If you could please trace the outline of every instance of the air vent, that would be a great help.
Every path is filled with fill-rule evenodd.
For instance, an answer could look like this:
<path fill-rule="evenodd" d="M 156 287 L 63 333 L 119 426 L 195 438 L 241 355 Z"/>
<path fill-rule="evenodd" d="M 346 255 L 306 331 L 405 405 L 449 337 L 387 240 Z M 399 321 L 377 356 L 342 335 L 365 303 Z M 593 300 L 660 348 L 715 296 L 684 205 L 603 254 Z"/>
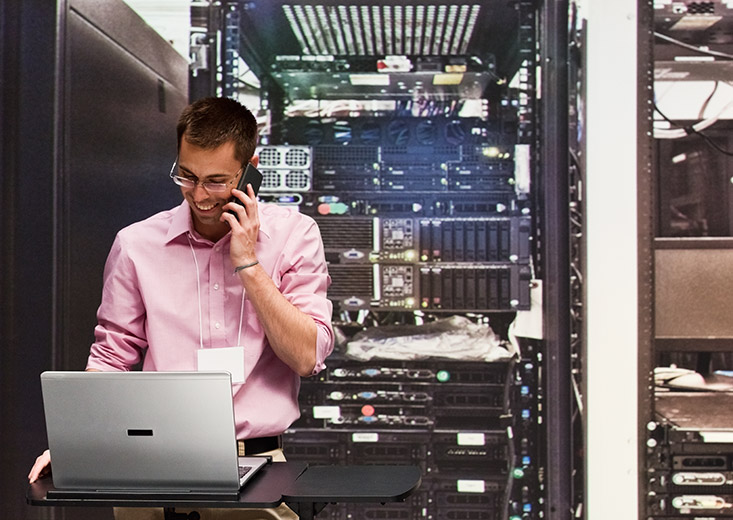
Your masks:
<path fill-rule="evenodd" d="M 308 150 L 297 148 L 287 150 L 285 157 L 285 164 L 290 167 L 307 167 L 310 162 L 310 155 Z"/>
<path fill-rule="evenodd" d="M 257 149 L 256 153 L 259 157 L 259 166 L 263 176 L 263 181 L 261 187 L 262 192 L 301 192 L 310 190 L 312 181 L 312 149 L 307 146 L 264 146 Z"/>
<path fill-rule="evenodd" d="M 332 283 L 328 291 L 328 297 L 332 299 L 340 299 L 354 297 L 367 301 L 371 298 L 373 289 L 373 270 L 371 265 L 337 265 L 329 265 L 329 274 L 332 280 Z"/>
<path fill-rule="evenodd" d="M 318 121 L 311 121 L 307 124 L 303 133 L 306 142 L 310 145 L 314 146 L 322 143 L 324 136 L 324 132 L 323 125 Z"/>
<path fill-rule="evenodd" d="M 294 34 L 300 45 L 303 54 L 312 55 L 357 56 L 411 55 L 455 55 L 466 54 L 481 7 L 477 4 L 465 5 L 370 5 L 356 4 L 340 6 L 315 4 L 311 5 L 283 5 L 282 9 Z"/>
<path fill-rule="evenodd" d="M 309 189 L 310 184 L 310 176 L 307 172 L 300 170 L 292 170 L 285 175 L 285 185 L 288 189 L 300 191 Z"/>
<path fill-rule="evenodd" d="M 422 145 L 431 145 L 435 144 L 437 132 L 436 126 L 432 120 L 427 119 L 422 121 L 417 125 L 416 130 L 416 138 L 418 142 Z"/>
<path fill-rule="evenodd" d="M 270 190 L 279 188 L 281 183 L 281 179 L 279 171 L 269 170 L 260 170 L 263 175 L 263 179 L 261 185 L 261 190 Z"/>
<path fill-rule="evenodd" d="M 368 146 L 320 146 L 315 149 L 315 163 L 318 165 L 326 165 L 330 166 L 336 164 L 345 165 L 343 164 L 358 165 L 362 167 L 366 165 L 370 166 L 379 162 L 379 154 L 378 147 Z"/>
<path fill-rule="evenodd" d="M 273 147 L 261 148 L 258 153 L 259 159 L 259 165 L 263 167 L 267 167 L 278 166 L 281 161 L 281 154 L 278 148 Z"/>
<path fill-rule="evenodd" d="M 707 2 L 691 2 L 686 5 L 687 9 L 687 13 L 692 15 L 697 14 L 715 14 L 715 2 L 709 1 Z"/>
<path fill-rule="evenodd" d="M 457 120 L 453 120 L 445 126 L 445 138 L 448 143 L 452 145 L 459 145 L 463 143 L 466 137 L 466 131 L 461 121 Z"/>
<path fill-rule="evenodd" d="M 259 156 L 259 165 L 263 168 L 311 168 L 311 158 L 312 152 L 310 147 L 306 146 L 291 146 L 281 145 L 279 146 L 266 146 L 258 147 L 255 153 Z"/>
<path fill-rule="evenodd" d="M 373 220 L 370 218 L 361 219 L 355 218 L 347 218 L 329 217 L 316 219 L 321 233 L 324 246 L 327 250 L 345 251 L 349 249 L 355 249 L 366 252 L 371 252 L 373 248 Z"/>
<path fill-rule="evenodd" d="M 405 146 L 408 142 L 410 138 L 410 131 L 408 123 L 402 119 L 398 119 L 390 122 L 387 131 L 389 142 L 396 146 Z"/>

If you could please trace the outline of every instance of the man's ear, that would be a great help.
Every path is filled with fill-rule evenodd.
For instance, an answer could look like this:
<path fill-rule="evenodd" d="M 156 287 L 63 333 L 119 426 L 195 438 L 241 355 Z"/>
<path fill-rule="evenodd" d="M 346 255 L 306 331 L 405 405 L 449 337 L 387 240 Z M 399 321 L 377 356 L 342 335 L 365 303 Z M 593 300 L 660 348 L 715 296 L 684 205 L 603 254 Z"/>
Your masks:
<path fill-rule="evenodd" d="M 255 167 L 257 167 L 259 162 L 259 157 L 256 155 L 254 155 L 250 160 L 249 162 Z"/>

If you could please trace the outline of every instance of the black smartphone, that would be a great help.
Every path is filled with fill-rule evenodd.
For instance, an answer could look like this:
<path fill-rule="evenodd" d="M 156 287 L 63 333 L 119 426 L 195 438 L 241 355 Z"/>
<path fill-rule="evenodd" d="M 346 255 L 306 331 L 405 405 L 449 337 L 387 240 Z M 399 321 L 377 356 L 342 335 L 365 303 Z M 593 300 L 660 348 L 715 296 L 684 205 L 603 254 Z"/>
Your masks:
<path fill-rule="evenodd" d="M 263 177 L 260 171 L 250 163 L 247 163 L 245 170 L 237 185 L 236 189 L 247 193 L 246 188 L 247 184 L 251 184 L 255 195 L 255 197 L 258 193 Z M 231 200 L 242 205 L 241 201 L 233 196 Z"/>
<path fill-rule="evenodd" d="M 263 177 L 260 171 L 250 163 L 248 163 L 238 183 L 236 189 L 247 193 L 246 185 L 251 183 L 255 196 L 257 196 Z M 237 198 L 232 196 L 230 200 L 231 201 L 243 206 L 243 203 Z M 234 211 L 229 210 L 230 213 L 236 216 Z"/>

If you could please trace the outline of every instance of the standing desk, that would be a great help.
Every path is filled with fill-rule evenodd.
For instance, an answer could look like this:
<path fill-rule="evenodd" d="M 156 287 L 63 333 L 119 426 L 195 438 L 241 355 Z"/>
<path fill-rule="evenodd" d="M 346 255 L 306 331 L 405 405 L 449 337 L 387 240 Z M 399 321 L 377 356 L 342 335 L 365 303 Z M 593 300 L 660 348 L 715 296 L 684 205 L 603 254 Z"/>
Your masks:
<path fill-rule="evenodd" d="M 177 507 L 198 508 L 273 508 L 284 502 L 304 520 L 312 520 L 327 504 L 344 502 L 359 503 L 382 503 L 402 501 L 418 488 L 421 482 L 420 468 L 413 466 L 358 465 L 342 466 L 310 466 L 301 462 L 274 462 L 263 467 L 258 474 L 245 485 L 236 500 L 177 497 L 147 497 L 143 495 L 107 496 L 82 495 L 72 498 L 53 498 L 53 479 L 48 477 L 39 480 L 29 486 L 26 496 L 27 503 L 36 506 L 152 507 L 165 507 L 167 517 Z"/>

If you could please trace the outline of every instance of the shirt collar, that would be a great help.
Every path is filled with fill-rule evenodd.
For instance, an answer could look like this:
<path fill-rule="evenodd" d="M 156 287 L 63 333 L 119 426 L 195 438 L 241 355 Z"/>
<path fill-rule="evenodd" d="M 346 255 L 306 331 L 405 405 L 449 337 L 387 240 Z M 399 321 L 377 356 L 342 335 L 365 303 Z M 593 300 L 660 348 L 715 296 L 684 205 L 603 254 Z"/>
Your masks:
<path fill-rule="evenodd" d="M 173 209 L 173 216 L 171 220 L 169 229 L 166 236 L 166 244 L 185 234 L 190 233 L 194 233 L 193 225 L 190 207 L 185 199 L 184 199 L 178 207 Z"/>
<path fill-rule="evenodd" d="M 194 236 L 198 236 L 198 233 L 194 230 L 191 212 L 188 202 L 184 199 L 178 207 L 173 209 L 173 216 L 166 238 L 166 244 L 189 232 Z M 260 232 L 269 238 L 271 235 L 270 230 L 269 219 L 262 218 L 264 204 L 258 203 L 258 210 L 260 213 Z"/>

